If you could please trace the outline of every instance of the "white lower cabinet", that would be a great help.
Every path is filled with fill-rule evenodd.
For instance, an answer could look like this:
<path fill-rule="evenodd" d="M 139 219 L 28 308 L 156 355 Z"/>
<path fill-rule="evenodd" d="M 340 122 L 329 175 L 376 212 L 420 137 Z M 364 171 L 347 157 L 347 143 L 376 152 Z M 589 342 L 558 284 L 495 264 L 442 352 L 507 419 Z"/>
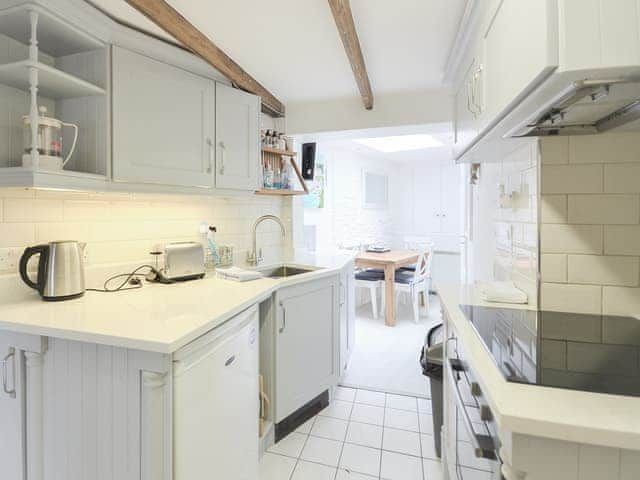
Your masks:
<path fill-rule="evenodd" d="M 340 281 L 338 275 L 283 288 L 276 293 L 276 328 L 275 369 L 276 380 L 275 397 L 275 422 L 279 422 L 326 390 L 336 385 L 339 377 L 339 289 Z"/>
<path fill-rule="evenodd" d="M 340 378 L 344 375 L 348 366 L 355 344 L 355 289 L 354 262 L 349 262 L 342 270 L 340 276 L 340 293 L 339 300 L 340 322 Z"/>

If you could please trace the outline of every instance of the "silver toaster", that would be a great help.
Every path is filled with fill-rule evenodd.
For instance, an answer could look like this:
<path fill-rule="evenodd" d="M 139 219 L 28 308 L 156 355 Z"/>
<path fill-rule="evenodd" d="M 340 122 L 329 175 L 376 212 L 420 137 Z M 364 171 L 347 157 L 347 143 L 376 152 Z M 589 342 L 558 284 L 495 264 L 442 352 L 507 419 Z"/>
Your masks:
<path fill-rule="evenodd" d="M 165 278 L 170 281 L 179 281 L 203 278 L 205 274 L 205 256 L 203 246 L 197 242 L 177 242 L 175 243 L 169 243 L 165 245 L 165 266 L 162 273 Z"/>

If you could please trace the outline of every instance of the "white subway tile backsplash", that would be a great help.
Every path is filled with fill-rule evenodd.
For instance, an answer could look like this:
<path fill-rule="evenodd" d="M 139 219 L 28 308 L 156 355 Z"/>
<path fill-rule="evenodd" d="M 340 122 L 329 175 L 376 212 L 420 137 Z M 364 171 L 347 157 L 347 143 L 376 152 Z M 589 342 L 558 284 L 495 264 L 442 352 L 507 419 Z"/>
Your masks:
<path fill-rule="evenodd" d="M 568 219 L 568 200 L 567 195 L 541 195 L 541 223 L 567 223 Z"/>
<path fill-rule="evenodd" d="M 568 262 L 566 254 L 541 254 L 541 277 L 543 282 L 558 283 L 566 283 L 568 277 L 567 268 Z"/>
<path fill-rule="evenodd" d="M 148 252 L 153 245 L 176 241 L 203 241 L 198 227 L 204 222 L 218 227 L 217 243 L 235 246 L 235 261 L 242 266 L 251 242 L 250 229 L 256 218 L 264 213 L 271 213 L 279 216 L 285 222 L 287 237 L 282 239 L 278 225 L 266 223 L 259 228 L 258 239 L 266 261 L 276 261 L 282 257 L 283 249 L 291 246 L 291 216 L 290 199 L 241 197 L 230 198 L 112 193 L 98 193 L 39 191 L 24 189 L 0 189 L 0 248 L 22 249 L 33 244 L 65 239 L 72 239 L 88 242 L 87 253 L 90 264 L 115 263 L 149 260 Z M 14 270 L 0 268 L 0 274 Z"/>
<path fill-rule="evenodd" d="M 590 285 L 574 285 L 554 283 L 542 283 L 541 288 L 541 305 L 544 310 L 554 311 L 584 313 L 601 313 L 602 307 L 602 287 Z"/>
<path fill-rule="evenodd" d="M 4 209 L 3 222 L 31 222 L 54 221 L 62 221 L 63 212 L 62 201 L 54 199 L 38 199 L 16 198 L 4 198 Z"/>
<path fill-rule="evenodd" d="M 541 227 L 541 251 L 544 253 L 564 253 L 587 254 L 601 254 L 603 250 L 603 226 L 597 225 L 577 225 L 543 224 Z"/>
<path fill-rule="evenodd" d="M 605 286 L 603 289 L 603 312 L 606 314 L 628 315 L 639 316 L 640 314 L 640 288 L 617 287 L 611 286 Z"/>
<path fill-rule="evenodd" d="M 542 164 L 565 164 L 569 163 L 569 137 L 548 137 L 540 139 L 540 145 Z"/>
<path fill-rule="evenodd" d="M 558 194 L 603 193 L 603 165 L 547 165 L 542 168 L 541 178 L 542 176 L 542 194 Z"/>
<path fill-rule="evenodd" d="M 568 195 L 568 217 L 569 223 L 584 224 L 596 224 L 600 225 L 615 224 L 638 224 L 640 221 L 640 196 L 636 195 Z"/>
<path fill-rule="evenodd" d="M 569 137 L 569 159 L 570 163 L 617 163 L 640 162 L 640 137 L 634 133 L 623 133 L 621 134 L 591 135 Z"/>
<path fill-rule="evenodd" d="M 608 255 L 631 255 L 640 256 L 640 225 L 634 226 L 604 226 L 604 252 Z"/>
<path fill-rule="evenodd" d="M 604 166 L 604 191 L 607 193 L 640 193 L 640 163 L 634 164 L 613 164 Z"/>
<path fill-rule="evenodd" d="M 640 258 L 636 257 L 602 256 L 588 255 L 568 255 L 568 282 L 579 284 L 627 286 L 638 286 L 640 278 Z"/>
<path fill-rule="evenodd" d="M 35 240 L 35 226 L 31 223 L 0 223 L 0 247 L 18 247 L 27 246 L 33 244 Z"/>

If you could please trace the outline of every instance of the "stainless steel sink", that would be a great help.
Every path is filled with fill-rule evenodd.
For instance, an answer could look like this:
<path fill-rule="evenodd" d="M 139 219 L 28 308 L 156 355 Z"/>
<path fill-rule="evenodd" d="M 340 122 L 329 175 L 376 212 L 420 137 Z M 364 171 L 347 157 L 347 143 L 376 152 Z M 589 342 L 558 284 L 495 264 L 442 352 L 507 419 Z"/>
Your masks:
<path fill-rule="evenodd" d="M 302 274 L 311 272 L 316 270 L 318 268 L 298 266 L 282 265 L 281 266 L 266 268 L 262 268 L 258 269 L 265 277 L 272 278 L 284 278 Z"/>

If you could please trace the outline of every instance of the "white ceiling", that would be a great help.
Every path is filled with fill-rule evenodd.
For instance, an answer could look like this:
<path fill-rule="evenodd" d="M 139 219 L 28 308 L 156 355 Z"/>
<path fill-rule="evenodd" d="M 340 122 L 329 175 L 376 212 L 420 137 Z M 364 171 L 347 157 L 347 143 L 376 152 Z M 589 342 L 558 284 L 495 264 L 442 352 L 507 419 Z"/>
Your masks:
<path fill-rule="evenodd" d="M 169 0 L 170 4 L 204 33 L 217 45 L 283 102 L 310 101 L 358 96 L 358 91 L 328 4 L 327 0 L 241 0 L 227 1 L 195 0 Z M 441 86 L 443 70 L 467 0 L 351 0 L 353 14 L 375 97 L 382 94 L 423 90 Z M 90 0 L 96 5 L 122 20 L 162 36 L 168 36 L 122 0 Z"/>

